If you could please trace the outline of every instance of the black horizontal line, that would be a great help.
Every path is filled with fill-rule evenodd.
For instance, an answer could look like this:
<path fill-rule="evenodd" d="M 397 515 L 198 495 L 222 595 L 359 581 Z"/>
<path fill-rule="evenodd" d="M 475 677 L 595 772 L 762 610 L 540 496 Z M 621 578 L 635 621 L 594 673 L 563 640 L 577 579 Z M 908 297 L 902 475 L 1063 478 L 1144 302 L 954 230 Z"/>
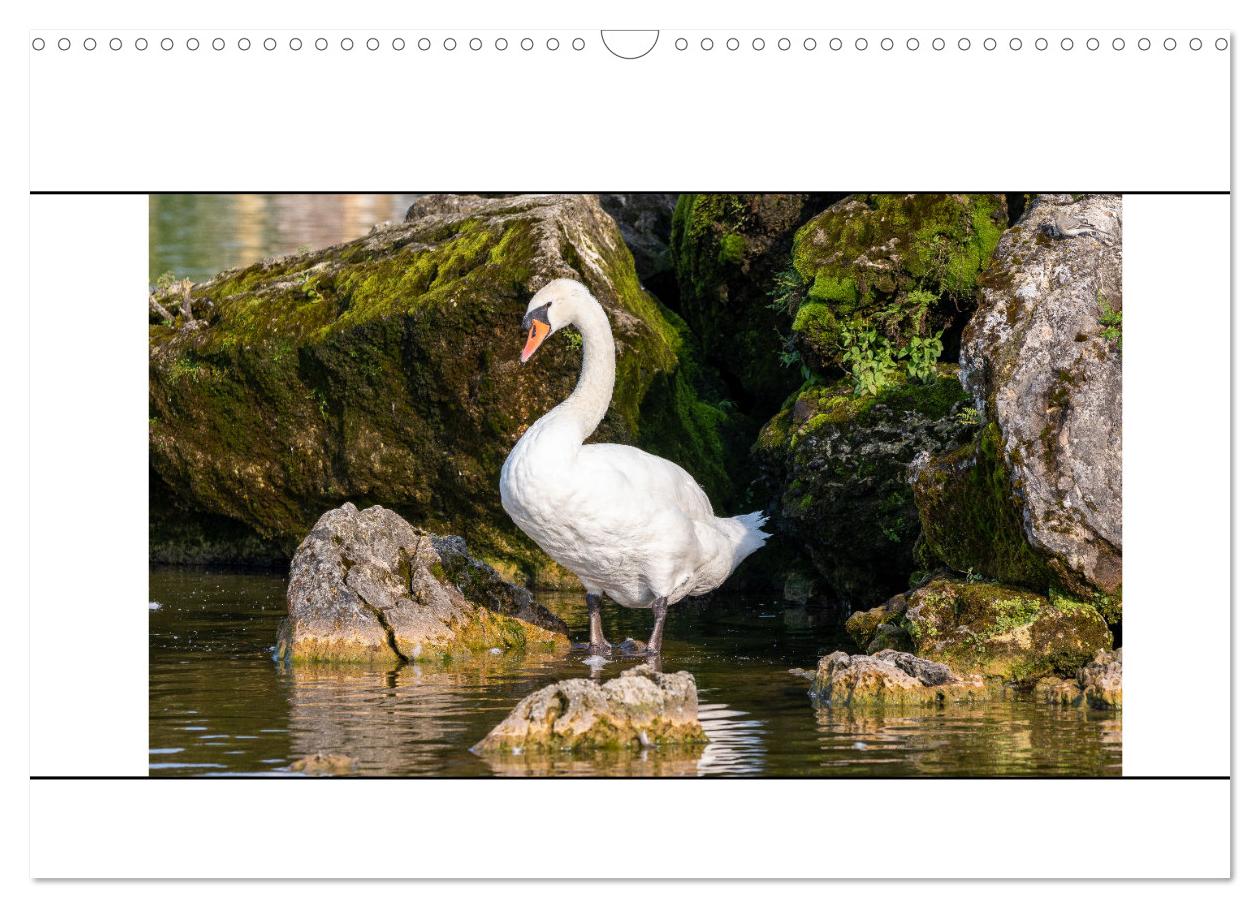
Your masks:
<path fill-rule="evenodd" d="M 580 190 L 568 189 L 556 190 L 534 189 L 427 190 L 256 190 L 146 190 L 140 189 L 106 190 L 50 189 L 28 191 L 31 196 L 60 195 L 350 195 L 421 194 L 438 193 L 456 195 L 473 195 L 486 192 L 509 192 L 515 194 L 566 194 L 575 195 L 620 192 L 635 194 L 665 192 L 710 193 L 719 192 L 730 193 L 775 192 L 794 193 L 802 190 L 696 189 L 674 190 L 670 189 L 626 190 L 605 188 Z M 1057 193 L 1144 195 L 1231 195 L 1231 190 L 1025 190 L 1031 194 Z M 864 193 L 928 192 L 969 194 L 1003 192 L 1007 190 L 979 189 L 933 189 L 926 190 L 855 190 Z M 835 191 L 840 192 L 845 190 L 812 189 L 811 192 Z"/>
<path fill-rule="evenodd" d="M 330 776 L 273 775 L 261 774 L 185 776 L 175 775 L 30 775 L 30 781 L 90 781 L 177 780 L 200 779 L 235 781 L 239 780 L 294 779 L 342 780 L 349 779 L 388 780 L 464 780 L 512 778 L 528 781 L 549 779 L 600 780 L 632 778 L 636 781 L 663 781 L 723 778 L 747 780 L 766 779 L 780 780 L 877 781 L 962 780 L 977 781 L 1043 781 L 1047 780 L 1078 781 L 1140 781 L 1163 780 L 1188 781 L 1231 781 L 1231 775 L 1132 775 L 1110 776 L 1086 775 L 1012 775 L 990 776 L 946 775 L 891 776 L 835 775 L 685 776 L 652 777 L 543 775 L 524 777 L 467 776 L 359 775 Z"/>

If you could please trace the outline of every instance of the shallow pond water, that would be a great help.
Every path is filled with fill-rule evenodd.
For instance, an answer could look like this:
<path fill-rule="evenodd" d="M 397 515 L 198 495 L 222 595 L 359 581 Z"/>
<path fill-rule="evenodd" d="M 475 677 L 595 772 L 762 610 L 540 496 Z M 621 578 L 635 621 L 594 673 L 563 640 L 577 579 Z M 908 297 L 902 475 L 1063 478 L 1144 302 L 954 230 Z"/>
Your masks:
<path fill-rule="evenodd" d="M 150 773 L 154 775 L 286 774 L 292 761 L 312 754 L 344 754 L 356 760 L 357 774 L 409 776 L 569 775 L 640 776 L 863 776 L 1119 775 L 1121 771 L 1121 720 L 1116 714 L 1045 707 L 1015 696 L 982 705 L 883 713 L 816 710 L 807 696 L 807 683 L 788 669 L 815 666 L 819 655 L 838 649 L 839 616 L 740 597 L 674 608 L 667 629 L 663 670 L 690 670 L 699 685 L 702 722 L 712 742 L 701 751 L 683 754 L 658 751 L 587 758 L 509 757 L 482 759 L 468 750 L 529 692 L 561 678 L 592 676 L 581 654 L 488 655 L 450 665 L 385 668 L 285 667 L 272 659 L 276 627 L 285 610 L 285 578 L 279 575 L 157 568 L 150 577 Z M 605 629 L 610 639 L 647 638 L 650 612 L 604 608 Z M 585 640 L 585 605 L 581 594 L 544 594 L 540 598 Z M 611 661 L 598 676 L 604 680 L 635 663 L 629 658 Z"/>

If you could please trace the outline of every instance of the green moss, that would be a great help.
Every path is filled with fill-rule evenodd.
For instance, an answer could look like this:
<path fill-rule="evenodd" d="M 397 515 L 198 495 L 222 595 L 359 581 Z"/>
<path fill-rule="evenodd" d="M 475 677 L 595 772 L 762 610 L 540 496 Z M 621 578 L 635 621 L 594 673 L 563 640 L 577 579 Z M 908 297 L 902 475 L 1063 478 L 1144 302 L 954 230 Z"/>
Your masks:
<path fill-rule="evenodd" d="M 940 337 L 975 305 L 979 275 L 989 261 L 1006 224 L 1005 201 L 1000 195 L 859 194 L 831 207 L 800 228 L 793 244 L 792 263 L 806 292 L 795 313 L 793 346 L 810 369 L 838 374 L 850 373 L 863 393 L 874 393 L 900 370 L 908 368 L 913 375 L 927 375 L 942 350 Z"/>
<path fill-rule="evenodd" d="M 1031 548 L 1023 532 L 1022 507 L 1004 456 L 1001 434 L 995 422 L 987 424 L 971 443 L 932 460 L 918 475 L 913 485 L 914 498 L 923 528 L 923 546 L 932 558 L 963 574 L 973 570 L 981 575 L 1038 589 L 1048 589 L 1052 576 L 1045 559 Z"/>
<path fill-rule="evenodd" d="M 952 367 L 941 366 L 930 383 L 905 380 L 874 395 L 860 396 L 844 381 L 806 386 L 763 428 L 755 450 L 775 484 L 784 490 L 772 508 L 777 528 L 791 544 L 803 547 L 833 590 L 857 608 L 866 608 L 900 590 L 914 566 L 913 551 L 920 524 L 908 478 L 909 465 L 922 450 L 942 450 L 957 444 L 968 430 L 957 425 L 956 411 L 968 399 Z"/>
<path fill-rule="evenodd" d="M 209 324 L 191 331 L 159 325 L 150 326 L 150 459 L 154 472 L 181 500 L 173 512 L 225 517 L 266 544 L 291 551 L 321 513 L 346 501 L 383 504 L 432 531 L 457 533 L 520 579 L 563 580 L 551 562 L 509 522 L 499 503 L 497 474 L 516 436 L 571 391 L 580 367 L 581 352 L 574 344 L 548 343 L 526 368 L 519 367 L 520 317 L 538 275 L 539 220 L 505 211 L 435 226 L 401 225 L 342 245 L 227 272 L 193 289 L 194 309 Z M 634 443 L 644 420 L 660 427 L 683 411 L 691 422 L 679 460 L 708 464 L 721 479 L 711 428 L 719 419 L 692 385 L 675 379 L 685 341 L 639 284 L 632 257 L 616 234 L 584 234 L 581 255 L 562 237 L 560 253 L 598 297 L 624 314 L 613 321 L 619 352 L 614 400 L 596 439 Z M 180 290 L 174 286 L 157 294 L 171 309 Z"/>
<path fill-rule="evenodd" d="M 935 580 L 908 595 L 909 605 L 902 620 L 920 656 L 946 663 L 958 672 L 977 672 L 1015 682 L 1029 682 L 1053 672 L 1070 673 L 1088 661 L 1098 649 L 1110 649 L 1112 638 L 1100 614 L 1091 605 L 1061 598 L 1054 600 L 1031 592 L 991 583 L 942 580 Z"/>

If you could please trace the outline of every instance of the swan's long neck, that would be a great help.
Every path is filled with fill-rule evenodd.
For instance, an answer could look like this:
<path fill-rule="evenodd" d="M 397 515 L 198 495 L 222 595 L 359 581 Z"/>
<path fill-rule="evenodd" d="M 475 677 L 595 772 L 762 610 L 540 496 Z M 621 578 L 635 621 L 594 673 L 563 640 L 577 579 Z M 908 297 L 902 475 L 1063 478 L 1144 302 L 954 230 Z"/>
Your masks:
<path fill-rule="evenodd" d="M 580 309 L 572 324 L 579 330 L 583 339 L 583 361 L 579 379 L 574 392 L 551 412 L 572 422 L 580 431 L 582 441 L 592 434 L 604 417 L 612 398 L 615 382 L 615 345 L 608 318 L 600 305 L 591 298 Z"/>

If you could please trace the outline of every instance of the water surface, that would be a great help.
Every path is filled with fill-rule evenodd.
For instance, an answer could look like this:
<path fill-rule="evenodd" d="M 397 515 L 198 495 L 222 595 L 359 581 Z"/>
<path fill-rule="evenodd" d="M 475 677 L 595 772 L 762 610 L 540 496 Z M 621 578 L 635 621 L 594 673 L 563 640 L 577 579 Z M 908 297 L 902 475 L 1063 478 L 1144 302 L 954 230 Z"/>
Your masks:
<path fill-rule="evenodd" d="M 737 597 L 675 608 L 669 618 L 662 669 L 691 671 L 700 689 L 701 720 L 712 742 L 700 752 L 617 753 L 585 758 L 526 756 L 483 759 L 468 751 L 529 692 L 561 678 L 592 676 L 582 654 L 490 654 L 450 665 L 385 668 L 285 667 L 272 660 L 276 626 L 284 612 L 284 576 L 162 568 L 151 573 L 150 638 L 150 772 L 154 775 L 287 774 L 294 759 L 319 753 L 345 754 L 357 760 L 355 772 L 366 775 L 445 776 L 537 775 L 730 776 L 1119 775 L 1121 768 L 1121 718 L 1108 712 L 1064 710 L 1013 697 L 982 705 L 881 713 L 816 710 L 806 695 L 807 683 L 788 669 L 815 666 L 819 656 L 839 648 L 839 616 Z M 623 610 L 609 603 L 603 615 L 609 639 L 647 638 L 651 617 L 647 610 Z M 585 640 L 585 604 L 580 594 L 543 594 L 542 600 Z M 632 659 L 612 661 L 598 676 L 604 681 L 635 663 Z"/>

